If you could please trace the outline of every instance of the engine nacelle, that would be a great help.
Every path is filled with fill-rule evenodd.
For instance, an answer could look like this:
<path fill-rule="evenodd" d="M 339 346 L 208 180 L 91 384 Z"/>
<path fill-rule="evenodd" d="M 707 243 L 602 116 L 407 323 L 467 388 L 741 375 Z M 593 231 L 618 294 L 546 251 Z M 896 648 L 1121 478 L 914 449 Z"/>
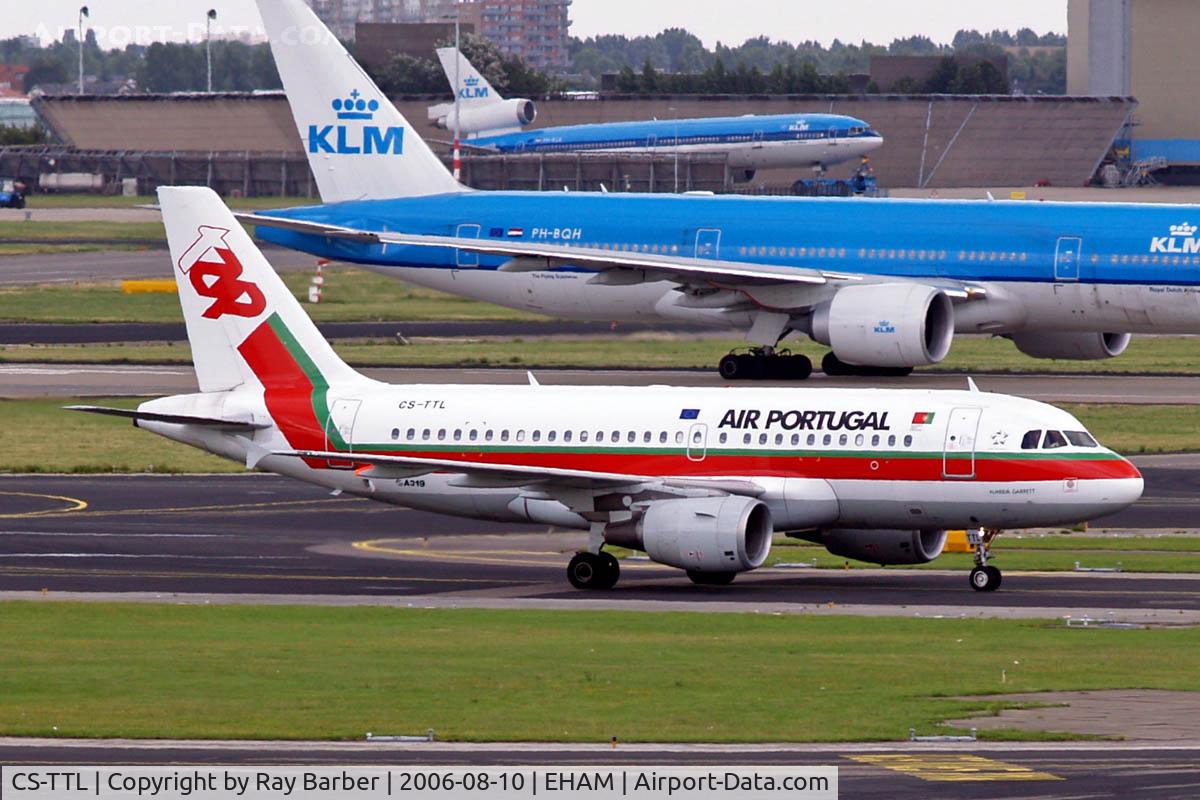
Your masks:
<path fill-rule="evenodd" d="M 536 108 L 534 102 L 528 99 L 514 98 L 482 105 L 464 104 L 460 105 L 460 131 L 466 135 L 481 134 L 486 135 L 497 132 L 518 129 L 533 123 L 536 117 Z M 454 129 L 454 104 L 444 104 L 429 109 L 436 125 L 442 128 Z"/>
<path fill-rule="evenodd" d="M 907 565 L 928 563 L 939 556 L 942 552 L 947 538 L 947 530 L 897 530 L 881 529 L 871 530 L 831 529 L 820 531 L 805 538 L 823 545 L 831 554 L 882 565 Z"/>
<path fill-rule="evenodd" d="M 1119 356 L 1125 351 L 1131 339 L 1131 335 L 1127 333 L 1088 333 L 1027 331 L 1013 334 L 1011 338 L 1019 351 L 1031 357 L 1046 359 L 1097 360 Z"/>
<path fill-rule="evenodd" d="M 755 499 L 741 496 L 665 499 L 651 503 L 636 522 L 611 527 L 604 532 L 607 543 L 643 551 L 656 562 L 695 572 L 717 573 L 740 572 L 754 569 L 762 565 L 768 556 L 774 531 L 770 510 L 765 504 Z"/>
<path fill-rule="evenodd" d="M 817 308 L 812 317 L 811 335 L 815 340 L 831 346 L 838 359 L 848 364 L 877 367 L 909 367 L 940 362 L 948 355 L 954 332 L 954 315 L 951 301 L 942 290 L 922 284 L 895 283 L 849 286 L 839 289 L 830 302 Z"/>

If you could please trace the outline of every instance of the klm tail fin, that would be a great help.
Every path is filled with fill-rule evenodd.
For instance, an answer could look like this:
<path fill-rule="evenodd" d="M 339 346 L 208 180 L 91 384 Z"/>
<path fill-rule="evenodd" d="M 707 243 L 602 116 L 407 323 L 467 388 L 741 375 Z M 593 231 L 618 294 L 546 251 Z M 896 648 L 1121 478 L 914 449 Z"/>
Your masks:
<path fill-rule="evenodd" d="M 303 0 L 256 0 L 283 85 L 322 200 L 328 204 L 351 200 L 433 195 L 464 190 L 409 123 L 390 102 Z"/>
<path fill-rule="evenodd" d="M 504 100 L 491 85 L 460 51 L 453 47 L 437 48 L 436 53 L 449 82 L 458 96 L 460 104 L 467 107 L 488 105 Z"/>
<path fill-rule="evenodd" d="M 323 384 L 367 380 L 341 361 L 239 223 L 213 190 L 202 187 L 164 187 L 157 190 L 200 391 L 214 392 L 257 383 L 268 388 L 281 382 Z"/>

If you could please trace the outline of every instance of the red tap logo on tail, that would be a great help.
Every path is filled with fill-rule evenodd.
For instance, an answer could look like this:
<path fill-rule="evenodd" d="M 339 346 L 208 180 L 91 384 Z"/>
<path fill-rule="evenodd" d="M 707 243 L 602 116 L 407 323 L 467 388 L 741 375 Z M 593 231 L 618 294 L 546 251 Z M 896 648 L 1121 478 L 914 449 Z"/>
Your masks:
<path fill-rule="evenodd" d="M 214 300 L 201 316 L 215 320 L 227 314 L 250 318 L 260 315 L 266 309 L 266 299 L 256 283 L 239 279 L 243 272 L 243 266 L 225 241 L 230 229 L 207 226 L 198 226 L 198 237 L 179 258 L 178 267 L 186 275 L 197 294 Z"/>

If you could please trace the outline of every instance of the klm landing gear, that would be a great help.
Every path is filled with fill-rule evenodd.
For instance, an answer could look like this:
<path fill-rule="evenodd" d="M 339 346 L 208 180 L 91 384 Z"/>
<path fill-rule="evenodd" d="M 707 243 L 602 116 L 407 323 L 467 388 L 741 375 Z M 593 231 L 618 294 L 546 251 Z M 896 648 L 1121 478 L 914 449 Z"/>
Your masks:
<path fill-rule="evenodd" d="M 822 359 L 822 370 L 825 375 L 832 377 L 852 376 L 859 377 L 904 377 L 910 375 L 913 371 L 913 367 L 873 367 L 848 364 L 840 360 L 833 352 L 829 352 Z"/>
<path fill-rule="evenodd" d="M 745 352 L 730 352 L 719 361 L 718 370 L 724 380 L 805 380 L 811 375 L 813 368 L 811 360 L 802 354 L 792 354 L 786 350 L 781 352 L 769 347 L 757 347 Z"/>
<path fill-rule="evenodd" d="M 604 590 L 611 589 L 617 584 L 620 574 L 619 561 L 609 553 L 601 553 L 579 552 L 570 560 L 567 570 L 568 578 L 572 586 L 578 589 L 593 589 Z"/>
<path fill-rule="evenodd" d="M 991 542 L 999 531 L 968 531 L 968 541 L 975 549 L 975 565 L 970 574 L 970 585 L 975 591 L 986 592 L 994 591 L 1000 587 L 1002 580 L 1002 574 L 998 568 L 988 565 L 987 561 Z"/>

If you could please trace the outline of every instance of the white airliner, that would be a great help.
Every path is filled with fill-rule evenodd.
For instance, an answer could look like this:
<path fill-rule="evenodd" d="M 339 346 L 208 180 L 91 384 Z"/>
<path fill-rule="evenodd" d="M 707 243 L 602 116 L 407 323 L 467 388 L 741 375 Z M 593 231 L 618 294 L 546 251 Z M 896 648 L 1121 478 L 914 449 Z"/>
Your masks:
<path fill-rule="evenodd" d="M 776 532 L 820 542 L 835 554 L 883 564 L 925 563 L 941 554 L 948 527 L 980 531 L 971 585 L 979 591 L 997 588 L 1001 573 L 987 562 L 987 543 L 1002 528 L 1068 524 L 1120 510 L 1138 499 L 1144 482 L 1134 465 L 1096 442 L 1074 416 L 1041 402 L 976 391 L 577 387 L 456 385 L 387 385 L 359 375 L 336 355 L 229 210 L 207 188 L 161 188 L 159 196 L 200 392 L 149 400 L 134 410 L 75 407 L 132 418 L 139 427 L 258 468 L 372 499 L 464 517 L 589 530 L 589 547 L 570 561 L 567 577 L 579 588 L 612 588 L 619 574 L 618 561 L 601 549 L 608 543 L 643 551 L 654 561 L 682 569 L 698 584 L 722 584 L 765 563 Z"/>

